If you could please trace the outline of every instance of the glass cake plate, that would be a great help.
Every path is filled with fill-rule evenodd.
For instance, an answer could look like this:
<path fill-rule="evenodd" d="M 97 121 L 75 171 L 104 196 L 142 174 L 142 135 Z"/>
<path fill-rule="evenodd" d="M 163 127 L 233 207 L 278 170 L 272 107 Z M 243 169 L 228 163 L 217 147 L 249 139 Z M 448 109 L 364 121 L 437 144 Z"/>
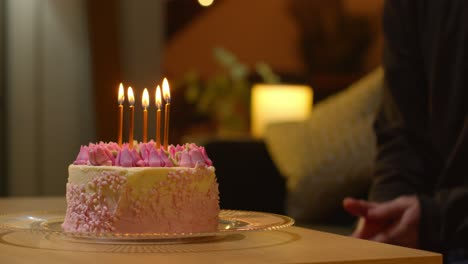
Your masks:
<path fill-rule="evenodd" d="M 221 237 L 225 235 L 254 231 L 262 231 L 275 230 L 290 226 L 294 224 L 294 220 L 287 216 L 269 213 L 249 211 L 231 210 L 221 210 L 219 216 L 218 230 L 214 232 L 186 233 L 78 233 L 64 232 L 61 227 L 62 222 L 64 221 L 65 211 L 42 211 L 0 215 L 0 229 L 15 231 L 40 232 L 49 235 L 59 236 L 63 239 L 70 239 L 81 242 L 99 243 L 120 242 L 128 243 L 133 242 L 137 243 L 148 242 L 148 243 L 161 241 L 167 243 L 179 243 L 185 240 L 204 239 L 208 238 Z"/>

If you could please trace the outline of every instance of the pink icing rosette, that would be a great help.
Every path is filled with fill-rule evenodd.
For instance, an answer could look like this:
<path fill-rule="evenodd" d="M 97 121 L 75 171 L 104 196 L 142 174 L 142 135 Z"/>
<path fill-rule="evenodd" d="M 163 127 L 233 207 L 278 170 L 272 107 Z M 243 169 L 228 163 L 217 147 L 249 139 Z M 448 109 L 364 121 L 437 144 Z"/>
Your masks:
<path fill-rule="evenodd" d="M 207 165 L 205 157 L 203 155 L 202 151 L 201 151 L 198 149 L 193 149 L 189 151 L 189 154 L 192 160 L 192 162 L 194 165 L 195 166 L 203 165 Z"/>
<path fill-rule="evenodd" d="M 204 147 L 199 147 L 199 149 L 204 159 L 206 165 L 208 166 L 212 166 L 213 162 L 212 164 L 211 158 L 210 160 L 209 158 Z"/>
<path fill-rule="evenodd" d="M 147 143 L 141 143 L 138 145 L 141 158 L 143 159 L 145 166 L 149 166 L 150 156 L 150 154 L 151 150 L 155 148 L 155 144 L 154 141 L 151 141 Z"/>
<path fill-rule="evenodd" d="M 147 143 L 140 143 L 130 150 L 128 143 L 121 147 L 117 144 L 113 142 L 106 143 L 102 142 L 95 144 L 91 143 L 87 146 L 81 146 L 80 151 L 73 164 L 78 165 L 109 166 L 136 167 L 142 167 L 146 166 L 153 167 L 172 167 L 176 166 L 193 168 L 199 166 L 212 166 L 212 162 L 208 157 L 204 147 L 200 147 L 193 143 L 182 145 L 170 145 L 166 152 L 163 148 L 157 149 L 154 140 Z"/>
<path fill-rule="evenodd" d="M 89 159 L 88 148 L 87 146 L 81 146 L 80 148 L 80 152 L 79 152 L 77 157 L 73 164 L 76 165 L 83 165 L 87 164 Z"/>
<path fill-rule="evenodd" d="M 114 156 L 115 158 L 120 150 L 120 148 L 118 144 L 114 142 L 105 143 L 101 141 L 99 144 L 100 145 L 104 147 L 110 151 Z"/>
<path fill-rule="evenodd" d="M 109 149 L 104 145 L 100 144 L 99 145 L 91 144 L 90 144 L 88 148 L 88 154 L 89 158 L 88 163 L 89 165 L 100 166 L 110 166 L 115 165 L 115 159 L 113 155 Z"/>
<path fill-rule="evenodd" d="M 162 155 L 161 156 L 165 165 L 165 167 L 173 167 L 174 165 L 173 161 L 168 156 L 164 151 L 160 151 L 162 152 Z"/>
<path fill-rule="evenodd" d="M 179 145 L 173 146 L 175 145 L 170 145 L 169 147 L 168 145 L 168 150 L 170 157 L 171 158 L 175 160 L 177 159 L 177 154 L 180 153 L 186 149 L 183 146 Z"/>
<path fill-rule="evenodd" d="M 142 167 L 146 164 L 145 163 L 137 152 L 135 148 L 134 148 L 130 150 L 128 146 L 128 144 L 124 144 L 120 152 L 118 153 L 115 164 L 119 166 L 126 167 Z"/>
<path fill-rule="evenodd" d="M 179 155 L 178 155 L 180 159 L 179 160 L 179 166 L 182 167 L 190 167 L 188 168 L 194 167 L 193 163 L 188 151 L 186 150 L 178 154 L 181 154 Z"/>
<path fill-rule="evenodd" d="M 180 167 L 189 167 L 191 168 L 199 166 L 207 165 L 211 166 L 211 160 L 204 156 L 202 149 L 201 151 L 198 147 L 196 148 L 190 148 L 192 149 L 182 151 L 179 156 L 180 157 L 179 164 Z"/>
<path fill-rule="evenodd" d="M 173 163 L 169 164 L 166 154 L 160 149 L 152 148 L 150 154 L 149 166 L 154 167 L 171 167 Z M 165 163 L 167 162 L 168 164 Z"/>

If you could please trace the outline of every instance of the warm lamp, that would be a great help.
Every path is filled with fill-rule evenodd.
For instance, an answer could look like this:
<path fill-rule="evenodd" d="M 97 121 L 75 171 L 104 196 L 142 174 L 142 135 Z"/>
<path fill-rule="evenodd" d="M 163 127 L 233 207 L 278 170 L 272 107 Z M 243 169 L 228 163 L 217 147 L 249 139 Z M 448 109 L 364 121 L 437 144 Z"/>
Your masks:
<path fill-rule="evenodd" d="M 311 87 L 304 85 L 263 84 L 257 84 L 252 88 L 251 95 L 251 129 L 253 137 L 262 138 L 266 126 L 270 123 L 288 121 L 297 121 L 304 120 L 310 115 L 312 108 L 313 91 Z"/>

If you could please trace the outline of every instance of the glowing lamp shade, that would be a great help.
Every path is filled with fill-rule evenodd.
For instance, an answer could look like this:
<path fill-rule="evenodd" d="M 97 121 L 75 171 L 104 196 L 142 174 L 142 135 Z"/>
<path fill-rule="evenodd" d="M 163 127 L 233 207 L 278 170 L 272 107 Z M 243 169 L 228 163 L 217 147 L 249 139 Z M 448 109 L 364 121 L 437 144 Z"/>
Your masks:
<path fill-rule="evenodd" d="M 304 120 L 310 115 L 312 108 L 313 92 L 311 87 L 303 85 L 287 85 L 265 84 L 257 84 L 252 88 L 251 97 L 251 129 L 253 137 L 262 138 L 266 126 L 270 123 L 289 121 L 297 121 Z"/>
<path fill-rule="evenodd" d="M 201 6 L 206 7 L 207 7 L 213 4 L 214 0 L 198 0 L 198 2 Z"/>

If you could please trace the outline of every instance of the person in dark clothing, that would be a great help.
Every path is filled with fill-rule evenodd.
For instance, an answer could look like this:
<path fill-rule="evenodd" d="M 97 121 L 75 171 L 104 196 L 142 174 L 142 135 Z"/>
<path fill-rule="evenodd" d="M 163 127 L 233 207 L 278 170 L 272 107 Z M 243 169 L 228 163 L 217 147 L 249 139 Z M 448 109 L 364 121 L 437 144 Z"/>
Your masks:
<path fill-rule="evenodd" d="M 468 260 L 468 43 L 468 0 L 392 0 L 385 2 L 383 19 L 385 40 L 384 55 L 385 89 L 384 104 L 374 126 L 379 150 L 376 162 L 375 174 L 368 201 L 346 198 L 343 202 L 345 209 L 352 214 L 360 217 L 360 222 L 353 235 L 360 238 L 435 251 L 442 252 L 446 261 Z"/>

